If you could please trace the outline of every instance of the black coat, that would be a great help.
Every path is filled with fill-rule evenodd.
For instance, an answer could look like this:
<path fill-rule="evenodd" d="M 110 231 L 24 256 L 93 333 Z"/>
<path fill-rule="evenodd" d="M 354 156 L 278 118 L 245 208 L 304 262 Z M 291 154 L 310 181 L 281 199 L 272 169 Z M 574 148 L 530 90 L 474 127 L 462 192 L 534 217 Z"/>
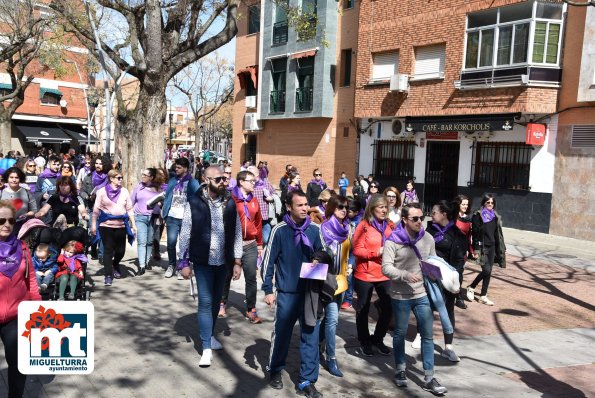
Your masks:
<path fill-rule="evenodd" d="M 436 254 L 443 259 L 449 264 L 458 270 L 463 270 L 465 263 L 465 259 L 468 247 L 468 241 L 466 237 L 455 224 L 452 227 L 448 229 L 444 235 L 444 238 L 439 242 L 435 243 Z M 427 232 L 434 236 L 439 232 L 430 221 L 428 224 Z"/>
<path fill-rule="evenodd" d="M 323 190 L 327 188 L 326 182 L 322 188 L 320 185 L 313 183 L 308 183 L 307 187 L 306 196 L 310 207 L 318 206 L 319 205 L 319 201 L 318 199 L 320 194 Z"/>
<path fill-rule="evenodd" d="M 480 253 L 479 262 L 480 266 L 485 260 L 485 256 L 483 250 L 483 244 L 485 231 L 484 224 L 481 214 L 481 210 L 477 210 L 472 217 L 472 241 L 473 247 L 476 253 Z M 495 253 L 494 262 L 502 268 L 506 268 L 506 246 L 504 240 L 502 228 L 502 220 L 500 215 L 496 211 L 496 224 L 497 222 L 496 232 L 494 237 L 496 249 Z"/>

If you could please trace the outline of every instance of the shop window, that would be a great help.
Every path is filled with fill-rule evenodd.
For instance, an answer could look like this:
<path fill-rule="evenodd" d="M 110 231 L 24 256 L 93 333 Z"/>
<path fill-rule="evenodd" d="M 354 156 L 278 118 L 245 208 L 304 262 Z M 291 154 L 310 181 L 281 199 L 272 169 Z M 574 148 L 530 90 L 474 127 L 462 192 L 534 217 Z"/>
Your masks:
<path fill-rule="evenodd" d="M 475 159 L 475 165 L 473 186 L 506 189 L 517 189 L 528 190 L 532 147 L 522 142 L 478 142 L 474 153 Z"/>
<path fill-rule="evenodd" d="M 562 37 L 562 16 L 564 4 L 558 3 L 549 3 L 542 1 L 527 1 L 519 4 L 467 14 L 467 23 L 466 49 L 465 60 L 465 69 L 487 68 L 502 67 L 512 65 L 534 64 L 559 65 L 559 59 L 558 55 Z"/>
<path fill-rule="evenodd" d="M 415 68 L 414 79 L 417 80 L 444 78 L 445 56 L 445 46 L 443 43 L 438 45 L 434 45 L 415 48 Z"/>
<path fill-rule="evenodd" d="M 340 86 L 349 86 L 351 77 L 352 67 L 352 49 L 341 50 L 341 57 L 340 61 L 341 63 L 340 82 Z"/>
<path fill-rule="evenodd" d="M 411 178 L 414 174 L 415 141 L 377 140 L 376 145 L 374 167 L 374 175 L 379 177 L 405 180 Z"/>
<path fill-rule="evenodd" d="M 373 65 L 372 66 L 372 81 L 384 80 L 388 80 L 398 71 L 399 67 L 399 52 L 389 52 L 387 53 L 380 53 L 372 54 Z"/>
<path fill-rule="evenodd" d="M 260 31 L 260 5 L 254 5 L 249 7 L 248 12 L 248 34 L 252 34 L 257 33 Z"/>

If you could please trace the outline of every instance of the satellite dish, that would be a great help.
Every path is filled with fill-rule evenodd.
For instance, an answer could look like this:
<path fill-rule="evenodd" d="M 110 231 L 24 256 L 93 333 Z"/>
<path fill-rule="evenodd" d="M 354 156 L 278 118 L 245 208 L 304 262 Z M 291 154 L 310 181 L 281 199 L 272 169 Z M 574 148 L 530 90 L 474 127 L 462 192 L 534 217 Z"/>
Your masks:
<path fill-rule="evenodd" d="M 68 104 L 66 100 L 62 99 L 59 103 L 62 108 L 66 108 Z"/>
<path fill-rule="evenodd" d="M 397 119 L 392 122 L 392 131 L 394 135 L 399 135 L 402 133 L 403 129 L 403 123 L 399 120 Z"/>

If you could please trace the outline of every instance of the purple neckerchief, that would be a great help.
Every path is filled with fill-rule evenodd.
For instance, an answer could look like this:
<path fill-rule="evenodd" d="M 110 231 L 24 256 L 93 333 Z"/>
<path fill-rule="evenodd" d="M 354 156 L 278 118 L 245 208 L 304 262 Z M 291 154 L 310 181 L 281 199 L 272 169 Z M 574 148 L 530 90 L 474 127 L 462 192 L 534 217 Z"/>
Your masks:
<path fill-rule="evenodd" d="M 385 234 L 386 228 L 388 227 L 388 223 L 385 219 L 380 224 L 374 216 L 373 222 L 372 220 L 371 226 L 375 229 L 381 234 L 382 238 L 382 244 L 384 247 L 384 244 L 387 238 L 386 238 Z"/>
<path fill-rule="evenodd" d="M 112 187 L 110 183 L 105 186 L 105 190 L 108 197 L 112 202 L 116 203 L 118 199 L 121 192 L 121 187 L 116 188 L 118 189 Z"/>
<path fill-rule="evenodd" d="M 311 221 L 310 217 L 306 216 L 303 225 L 299 226 L 295 223 L 289 214 L 285 214 L 283 219 L 286 223 L 294 232 L 294 243 L 296 247 L 300 245 L 300 241 L 306 246 L 313 250 L 313 246 L 305 232 L 310 225 Z"/>
<path fill-rule="evenodd" d="M 65 203 L 74 202 L 73 196 L 70 194 L 65 196 L 61 194 L 58 191 L 58 194 L 62 202 Z M 67 200 L 64 200 L 65 199 Z"/>
<path fill-rule="evenodd" d="M 262 181 L 263 180 L 267 178 L 268 178 L 268 169 L 266 166 L 262 166 L 264 167 L 259 168 L 259 177 Z"/>
<path fill-rule="evenodd" d="M 413 201 L 417 195 L 415 189 L 411 190 L 413 191 L 409 191 L 405 190 L 405 193 L 406 199 L 409 199 L 409 201 Z"/>
<path fill-rule="evenodd" d="M 487 208 L 483 207 L 481 211 L 481 217 L 484 223 L 488 223 L 490 222 L 495 218 L 495 214 L 494 210 L 488 210 Z"/>
<path fill-rule="evenodd" d="M 48 167 L 41 172 L 39 176 L 41 178 L 59 178 L 61 175 L 60 171 L 56 172 L 51 171 Z"/>
<path fill-rule="evenodd" d="M 255 182 L 255 188 L 259 188 L 265 186 L 266 186 L 266 184 L 264 180 L 264 179 L 261 178 L 259 179 Z"/>
<path fill-rule="evenodd" d="M 73 260 L 80 260 L 78 261 L 87 263 L 89 261 L 87 257 L 83 254 L 76 254 L 71 257 L 68 257 L 64 256 L 65 259 L 68 266 L 72 273 L 73 272 L 74 272 L 76 268 L 75 267 L 75 261 Z"/>
<path fill-rule="evenodd" d="M 176 184 L 174 187 L 174 191 L 181 192 L 183 192 L 184 184 L 184 182 L 187 182 L 191 180 L 191 175 L 188 173 L 187 172 L 184 176 L 178 179 Z"/>
<path fill-rule="evenodd" d="M 92 177 L 92 183 L 94 187 L 98 189 L 103 187 L 107 185 L 108 183 L 108 178 L 107 173 L 99 173 L 95 170 L 91 173 Z"/>
<path fill-rule="evenodd" d="M 90 173 L 91 169 L 91 167 L 89 166 L 84 166 L 83 169 L 85 170 L 85 174 L 88 175 Z"/>
<path fill-rule="evenodd" d="M 249 193 L 246 197 L 243 193 L 239 187 L 240 186 L 235 186 L 232 190 L 232 195 L 236 198 L 242 201 L 243 201 L 244 211 L 245 215 L 247 219 L 251 220 L 249 211 L 248 204 L 253 198 L 253 193 Z"/>
<path fill-rule="evenodd" d="M 438 231 L 434 236 L 435 243 L 438 243 L 444 239 L 444 236 L 447 231 L 454 225 L 454 221 L 450 221 L 443 229 L 439 224 L 436 223 L 432 224 L 434 228 Z"/>
<path fill-rule="evenodd" d="M 405 229 L 402 222 L 401 224 L 400 222 L 389 237 L 388 240 L 393 242 L 399 244 L 410 247 L 413 249 L 417 257 L 421 260 L 422 258 L 418 248 L 416 247 L 416 243 L 425 235 L 425 231 L 422 225 L 420 232 L 417 235 L 413 241 Z"/>
<path fill-rule="evenodd" d="M 21 243 L 14 234 L 11 234 L 6 241 L 0 241 L 0 273 L 11 279 L 18 270 L 22 261 L 23 251 Z"/>
<path fill-rule="evenodd" d="M 320 186 L 320 188 L 324 189 L 325 185 L 326 186 L 325 182 L 321 179 L 321 180 L 312 179 L 309 183 L 310 184 L 314 184 Z"/>
<path fill-rule="evenodd" d="M 300 185 L 295 186 L 289 185 L 288 186 L 288 192 L 292 192 L 294 191 L 301 190 Z"/>
<path fill-rule="evenodd" d="M 323 215 L 324 216 L 326 212 L 326 210 L 324 205 L 321 201 L 318 207 Z"/>
<path fill-rule="evenodd" d="M 333 215 L 321 224 L 321 232 L 324 242 L 330 247 L 334 250 L 338 244 L 340 244 L 346 240 L 349 234 L 349 221 L 347 217 L 343 221 L 339 221 L 335 215 Z"/>

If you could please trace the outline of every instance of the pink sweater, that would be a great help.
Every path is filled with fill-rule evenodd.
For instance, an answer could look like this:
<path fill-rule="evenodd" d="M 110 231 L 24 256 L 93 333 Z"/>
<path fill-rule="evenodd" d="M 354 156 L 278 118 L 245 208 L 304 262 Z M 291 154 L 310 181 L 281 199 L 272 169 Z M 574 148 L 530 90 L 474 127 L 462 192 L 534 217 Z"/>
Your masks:
<path fill-rule="evenodd" d="M 93 225 L 95 225 L 101 211 L 114 215 L 123 215 L 127 213 L 132 220 L 134 216 L 133 211 L 133 205 L 131 201 L 129 191 L 125 188 L 121 188 L 121 191 L 117 201 L 114 202 L 108 198 L 105 188 L 100 188 L 96 193 L 96 198 L 93 210 Z M 99 225 L 103 227 L 116 228 L 120 228 L 124 227 L 124 222 L 120 220 L 109 220 Z"/>

